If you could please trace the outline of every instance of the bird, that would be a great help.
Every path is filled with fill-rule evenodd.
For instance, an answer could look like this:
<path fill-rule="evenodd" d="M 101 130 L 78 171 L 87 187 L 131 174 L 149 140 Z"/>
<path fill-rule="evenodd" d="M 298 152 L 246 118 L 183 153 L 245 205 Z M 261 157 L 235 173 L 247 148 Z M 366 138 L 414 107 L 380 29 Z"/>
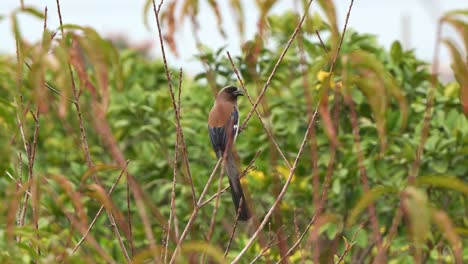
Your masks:
<path fill-rule="evenodd" d="M 237 103 L 237 98 L 245 94 L 238 88 L 234 86 L 226 86 L 218 92 L 213 106 L 208 117 L 208 130 L 212 146 L 217 158 L 225 158 L 224 165 L 225 171 L 228 177 L 232 196 L 232 199 L 236 209 L 236 213 L 239 212 L 238 220 L 247 221 L 251 216 L 250 211 L 245 198 L 240 181 L 239 173 L 235 162 L 232 150 L 239 131 L 239 111 Z"/>

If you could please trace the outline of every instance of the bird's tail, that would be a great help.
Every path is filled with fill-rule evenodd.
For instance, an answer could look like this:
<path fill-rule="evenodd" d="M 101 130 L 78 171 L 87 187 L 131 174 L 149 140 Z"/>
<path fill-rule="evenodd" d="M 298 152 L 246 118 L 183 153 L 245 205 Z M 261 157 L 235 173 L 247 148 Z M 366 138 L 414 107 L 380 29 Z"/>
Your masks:
<path fill-rule="evenodd" d="M 232 152 L 229 151 L 227 154 L 227 159 L 225 163 L 225 170 L 227 174 L 229 181 L 232 197 L 234 203 L 236 208 L 236 216 L 238 211 L 239 213 L 239 220 L 243 221 L 247 221 L 251 216 L 242 188 L 240 181 L 239 175 L 235 161 Z M 240 212 L 239 212 L 239 208 L 241 205 Z M 241 203 L 241 198 L 242 200 L 242 206 Z"/>

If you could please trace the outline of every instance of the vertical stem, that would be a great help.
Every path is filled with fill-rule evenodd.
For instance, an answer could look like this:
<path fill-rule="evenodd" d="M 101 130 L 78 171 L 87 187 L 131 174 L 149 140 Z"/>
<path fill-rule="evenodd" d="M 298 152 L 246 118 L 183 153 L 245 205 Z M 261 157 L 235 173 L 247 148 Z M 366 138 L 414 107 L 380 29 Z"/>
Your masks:
<path fill-rule="evenodd" d="M 345 95 L 345 100 L 350 110 L 352 127 L 353 127 L 354 142 L 358 159 L 358 165 L 364 192 L 367 193 L 370 189 L 367 175 L 364 163 L 365 163 L 364 156 L 361 148 L 360 141 L 360 133 L 357 114 L 356 112 L 354 103 L 350 95 Z M 375 206 L 372 202 L 368 207 L 372 228 L 373 230 L 374 240 L 378 248 L 380 248 L 382 239 L 381 235 L 379 231 L 379 226 Z"/>

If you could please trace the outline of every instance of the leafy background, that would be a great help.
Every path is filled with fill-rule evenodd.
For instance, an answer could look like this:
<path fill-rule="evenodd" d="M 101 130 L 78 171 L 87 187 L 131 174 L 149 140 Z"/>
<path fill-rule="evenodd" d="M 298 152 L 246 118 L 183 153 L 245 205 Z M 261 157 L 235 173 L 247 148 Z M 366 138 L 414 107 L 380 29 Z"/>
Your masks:
<path fill-rule="evenodd" d="M 454 81 L 442 84 L 432 72 L 437 72 L 437 50 L 433 66 L 415 57 L 412 50 L 404 50 L 397 41 L 387 50 L 381 47 L 374 36 L 338 28 L 332 1 L 319 1 L 322 13 L 310 12 L 297 36 L 291 37 L 302 14 L 290 12 L 270 16 L 271 1 L 257 1 L 260 16 L 257 36 L 242 43 L 242 55 L 231 58 L 254 102 L 268 88 L 258 107 L 261 118 L 254 114 L 236 143 L 239 167 L 248 171 L 242 181 L 256 217 L 247 223 L 237 223 L 230 196 L 224 193 L 200 207 L 194 207 L 192 195 L 200 196 L 216 163 L 206 132 L 206 118 L 217 90 L 227 85 L 240 85 L 225 49 L 209 50 L 193 32 L 200 51 L 196 58 L 205 66 L 202 73 L 192 76 L 142 52 L 129 48 L 127 44 L 106 39 L 90 27 L 65 24 L 57 29 L 44 28 L 43 39 L 36 44 L 25 41 L 17 22 L 19 13 L 47 21 L 47 12 L 30 7 L 20 7 L 9 16 L 17 45 L 17 53 L 0 55 L 0 172 L 1 203 L 0 258 L 4 263 L 169 262 L 188 221 L 195 215 L 177 257 L 177 262 L 229 262 L 242 255 L 240 261 L 311 263 L 347 262 L 352 263 L 462 263 L 468 260 L 467 242 L 468 146 L 468 27 L 466 10 L 449 11 L 439 22 L 439 27 L 446 26 L 456 29 L 463 43 L 461 47 L 440 32 L 436 44 L 448 46 L 453 59 Z M 173 1 L 163 5 L 160 17 L 167 52 L 177 53 L 179 45 L 173 37 L 183 17 L 194 21 L 203 13 L 196 1 Z M 242 252 L 287 181 L 292 180 L 286 193 L 248 250 Z M 316 108 L 318 113 L 306 139 L 306 146 L 293 173 L 280 155 L 276 143 L 289 164 L 293 163 Z M 238 31 L 244 32 L 242 3 L 231 0 L 231 8 L 238 17 Z M 227 179 L 215 176 L 205 200 L 227 184 Z M 253 107 L 247 98 L 240 98 L 241 117 L 246 117 Z M 222 20 L 217 1 L 207 1 L 218 19 Z M 291 38 L 293 43 L 275 71 L 275 65 Z M 303 232 L 304 236 L 297 248 L 288 252 Z M 149 0 L 144 7 L 145 12 L 152 12 L 153 3 Z M 178 95 L 180 99 L 180 117 L 175 112 Z M 84 242 L 78 242 L 92 226 Z"/>

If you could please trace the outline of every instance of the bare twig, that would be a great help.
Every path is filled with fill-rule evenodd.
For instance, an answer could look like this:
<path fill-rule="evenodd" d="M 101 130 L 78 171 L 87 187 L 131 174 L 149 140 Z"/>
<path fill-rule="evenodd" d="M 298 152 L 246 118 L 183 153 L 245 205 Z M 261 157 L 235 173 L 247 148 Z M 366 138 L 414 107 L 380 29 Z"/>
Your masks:
<path fill-rule="evenodd" d="M 175 191 L 176 183 L 174 180 L 173 185 L 173 190 L 174 190 L 171 194 L 171 209 L 173 214 L 174 226 L 174 232 L 175 242 L 177 243 L 179 235 L 179 231 L 177 214 L 175 206 Z M 179 77 L 179 83 L 178 100 L 177 107 L 179 114 L 181 111 L 181 104 L 182 84 L 182 68 L 180 68 Z M 178 140 L 180 141 L 180 137 Z"/>
<path fill-rule="evenodd" d="M 89 149 L 89 147 L 83 121 L 81 108 L 79 103 L 79 99 L 80 93 L 77 88 L 75 82 L 74 76 L 72 71 L 72 67 L 70 61 L 67 64 L 70 76 L 73 94 L 75 102 L 74 104 L 77 112 L 80 129 L 81 141 L 83 148 L 83 152 L 84 152 L 87 165 L 90 168 L 94 167 L 94 163 L 93 163 Z M 56 0 L 57 10 L 59 18 L 59 22 L 62 35 L 62 42 L 65 35 L 60 5 L 60 1 Z M 111 212 L 106 210 L 106 212 L 111 223 L 115 223 L 114 217 Z M 96 173 L 93 173 L 93 180 L 100 186 L 102 186 L 98 177 Z M 117 235 L 120 241 L 121 239 L 119 232 L 116 225 L 114 225 L 114 230 Z M 124 246 L 122 250 L 125 255 L 128 255 Z M 120 245 L 123 246 L 122 242 Z"/>
<path fill-rule="evenodd" d="M 319 206 L 320 192 L 319 194 L 320 186 L 320 177 L 318 167 L 318 154 L 317 156 L 318 148 L 317 144 L 315 126 L 312 126 L 311 128 L 310 145 L 309 143 L 310 148 L 312 169 L 312 181 L 313 205 L 318 214 L 321 213 L 317 211 Z M 298 45 L 300 56 L 300 61 L 302 70 L 303 80 L 303 87 L 306 104 L 307 113 L 309 118 L 311 118 L 313 114 L 313 102 L 311 94 L 309 89 L 308 72 L 306 57 L 304 49 L 303 38 L 303 34 L 298 35 Z M 319 242 L 314 244 L 313 257 L 314 263 L 319 263 L 319 258 L 320 246 Z M 312 233 L 313 237 L 318 235 L 318 230 L 313 228 Z M 323 46 L 328 55 L 328 51 L 325 46 Z M 299 240 L 300 236 L 296 239 Z M 315 32 L 318 34 L 318 31 Z"/>
<path fill-rule="evenodd" d="M 35 114 L 31 111 L 35 124 L 35 128 L 33 136 L 33 143 L 30 151 L 30 155 L 28 167 L 29 171 L 28 181 L 31 181 L 30 187 L 29 189 L 32 195 L 32 207 L 31 205 L 33 216 L 33 224 L 36 231 L 36 240 L 40 242 L 38 220 L 39 222 L 39 211 L 38 213 L 39 205 L 38 197 L 39 193 L 38 190 L 37 179 L 34 179 L 33 170 L 34 165 L 35 161 L 35 156 L 37 145 L 37 139 L 40 125 L 39 124 L 39 107 L 38 107 Z M 38 255 L 40 255 L 40 247 L 37 243 L 36 248 Z M 25 203 L 27 206 L 27 199 L 29 196 L 26 192 L 25 197 Z"/>
<path fill-rule="evenodd" d="M 27 211 L 29 200 L 33 193 L 31 189 L 33 184 L 33 180 L 34 176 L 33 171 L 35 159 L 35 155 L 37 143 L 37 139 L 40 125 L 38 119 L 39 113 L 37 108 L 35 115 L 32 111 L 31 113 L 35 123 L 35 128 L 33 134 L 33 140 L 32 144 L 28 143 L 24 137 L 23 127 L 21 123 L 19 125 L 22 136 L 24 141 L 24 145 L 26 149 L 26 152 L 28 160 L 28 180 L 27 189 L 23 198 L 22 207 L 20 211 L 19 224 L 20 227 L 24 226 L 24 223 Z M 34 206 L 32 207 L 33 213 L 33 223 L 36 227 L 36 214 Z M 20 241 L 21 239 L 19 236 L 18 240 Z"/>
<path fill-rule="evenodd" d="M 100 245 L 92 234 L 90 234 L 86 237 L 88 241 L 98 253 L 102 259 L 106 261 L 106 263 L 117 263 L 112 258 Z M 72 214 L 64 210 L 63 212 L 68 219 L 72 226 L 82 234 L 86 233 L 86 227 Z M 58 207 L 63 208 L 67 207 L 63 203 L 63 199 L 60 199 L 53 189 L 52 190 L 51 185 L 46 185 L 47 187 L 48 195 L 56 202 Z M 61 259 L 58 259 L 59 262 L 64 263 L 65 261 Z"/>
<path fill-rule="evenodd" d="M 246 175 L 247 175 L 250 170 L 252 170 L 254 162 L 261 152 L 261 150 L 259 150 L 254 156 L 243 172 L 239 177 L 241 179 Z M 209 203 L 214 199 L 223 193 L 231 187 L 228 185 L 220 191 L 219 191 L 215 194 L 209 198 L 200 205 L 200 207 L 202 207 Z"/>
<path fill-rule="evenodd" d="M 44 82 L 44 86 L 50 90 L 52 92 L 60 96 L 73 103 L 74 104 L 78 103 L 77 102 L 71 98 L 68 97 L 63 95 L 60 91 L 55 88 L 50 84 L 48 82 Z M 29 70 L 32 71 L 32 69 L 29 63 L 25 62 L 24 63 Z"/>
<path fill-rule="evenodd" d="M 172 102 L 173 108 L 175 113 L 177 130 L 180 135 L 180 141 L 182 148 L 182 153 L 184 162 L 188 176 L 188 179 L 191 186 L 192 196 L 194 207 L 197 203 L 197 200 L 194 185 L 187 153 L 187 150 L 185 142 L 184 135 L 180 122 L 180 113 L 177 108 L 175 97 L 172 85 L 172 79 L 170 71 L 168 67 L 167 62 L 161 29 L 159 17 L 159 12 L 163 3 L 163 0 L 161 0 L 159 5 L 157 9 L 156 8 L 155 0 L 152 0 L 153 8 L 154 13 L 157 26 L 160 43 L 163 60 L 165 71 Z M 182 70 L 180 73 L 182 74 Z"/>
<path fill-rule="evenodd" d="M 289 256 L 300 244 L 304 238 L 309 232 L 310 229 L 320 214 L 324 207 L 329 187 L 331 182 L 331 178 L 333 171 L 333 167 L 336 155 L 336 145 L 331 144 L 331 153 L 330 158 L 327 169 L 327 172 L 324 183 L 322 187 L 321 199 L 319 204 L 315 211 L 313 216 L 306 227 L 303 232 L 297 240 L 289 250 L 285 256 Z M 277 263 L 281 263 L 284 259 L 280 259 Z"/>
<path fill-rule="evenodd" d="M 169 263 L 174 263 L 181 245 L 188 233 L 195 219 L 196 218 L 201 207 L 201 203 L 207 192 L 210 184 L 213 179 L 220 164 L 223 160 L 221 157 L 216 164 L 206 184 L 192 213 L 180 237 Z M 221 173 L 223 173 L 224 169 L 225 168 L 222 168 Z"/>
<path fill-rule="evenodd" d="M 293 33 L 289 39 L 285 47 L 273 68 L 273 69 L 265 84 L 260 93 L 253 107 L 246 117 L 244 121 L 240 127 L 240 130 L 243 130 L 246 126 L 247 123 L 251 117 L 253 113 L 258 106 L 263 97 L 273 78 L 286 53 L 288 50 L 300 29 L 304 21 L 307 16 L 309 9 L 313 1 L 314 0 L 310 0 L 307 6 L 304 11 L 303 16 L 302 16 Z"/>
<path fill-rule="evenodd" d="M 70 255 L 74 253 L 81 245 L 86 238 L 98 219 L 104 208 L 104 205 L 101 205 L 101 206 L 90 224 L 84 233 L 82 237 L 71 251 Z M 127 162 L 120 173 L 108 192 L 107 197 L 109 199 L 111 195 L 121 178 L 123 174 L 127 171 L 127 167 L 128 167 L 129 162 L 127 159 Z"/>
<path fill-rule="evenodd" d="M 360 143 L 361 142 L 360 135 L 357 113 L 356 112 L 354 103 L 350 95 L 346 95 L 345 98 L 346 103 L 350 109 L 351 121 L 353 129 L 354 141 L 355 146 L 358 159 L 358 165 L 364 192 L 365 193 L 369 192 L 369 188 L 370 189 L 367 175 L 364 163 L 365 162 Z M 368 207 L 371 222 L 373 231 L 374 240 L 379 248 L 382 240 L 381 235 L 379 231 L 379 226 L 375 206 L 372 202 Z"/>
<path fill-rule="evenodd" d="M 243 198 L 240 199 L 239 207 L 237 211 L 235 222 L 231 233 L 229 239 L 229 241 L 224 254 L 224 257 L 225 259 L 230 249 L 231 244 L 236 230 L 239 219 L 239 217 L 242 207 L 244 200 L 243 202 Z"/>
<path fill-rule="evenodd" d="M 323 183 L 322 190 L 321 199 L 319 205 L 310 221 L 306 227 L 304 231 L 299 238 L 289 250 L 286 256 L 289 256 L 297 247 L 301 242 L 312 226 L 323 208 L 326 199 L 329 186 L 331 182 L 331 177 L 333 170 L 333 166 L 336 155 L 336 145 L 331 143 L 331 152 L 330 159 L 328 164 L 327 173 L 324 184 Z M 339 45 L 336 52 L 330 68 L 329 75 L 330 76 L 334 69 L 335 63 L 336 65 L 336 60 L 339 54 L 346 31 L 347 27 L 354 0 L 351 0 L 348 11 L 345 23 Z M 314 113 L 314 118 L 317 113 L 319 107 L 317 107 Z M 280 263 L 283 259 L 282 259 L 276 263 Z M 320 106 L 320 100 L 317 106 Z"/>
<path fill-rule="evenodd" d="M 275 236 L 270 237 L 268 242 L 267 244 L 262 250 L 250 263 L 251 264 L 255 263 L 256 262 L 262 257 L 264 256 L 266 251 L 272 247 L 281 242 L 279 241 L 275 241 L 277 240 L 273 238 L 277 235 L 273 235 Z M 283 227 L 279 228 L 282 229 Z M 276 243 L 273 243 L 274 242 Z"/>
<path fill-rule="evenodd" d="M 13 181 L 16 182 L 17 186 L 15 187 L 17 187 L 17 191 L 21 188 L 25 189 L 26 194 L 30 196 L 32 196 L 30 192 L 25 188 L 19 180 L 20 179 L 15 179 L 11 174 L 11 173 L 7 171 L 5 172 L 8 177 Z"/>
<path fill-rule="evenodd" d="M 167 257 L 169 240 L 171 229 L 172 220 L 174 217 L 174 228 L 175 232 L 176 242 L 177 244 L 178 236 L 178 228 L 176 220 L 175 197 L 176 180 L 177 172 L 178 152 L 180 135 L 177 133 L 175 145 L 174 155 L 173 170 L 173 177 L 171 195 L 171 208 L 168 223 L 168 228 L 166 242 L 166 247 L 164 253 L 164 263 L 167 263 Z M 179 79 L 177 109 L 180 113 L 180 106 L 181 106 L 180 102 L 182 83 L 182 67 L 179 74 Z"/>
<path fill-rule="evenodd" d="M 361 224 L 354 233 L 351 239 L 351 240 L 350 244 L 346 239 L 345 249 L 344 253 L 341 255 L 339 259 L 336 263 L 337 264 L 339 264 L 344 261 L 344 259 L 351 249 L 355 242 L 356 237 L 363 227 L 363 224 Z"/>
<path fill-rule="evenodd" d="M 19 196 L 19 195 L 23 188 L 27 193 L 27 189 L 22 186 L 22 166 L 23 168 L 22 161 L 22 155 L 20 151 L 19 154 L 19 162 L 18 166 L 19 170 L 18 175 L 19 173 L 19 177 L 16 181 L 16 192 L 15 197 L 20 197 Z M 15 206 L 16 216 L 16 224 L 20 227 L 21 219 L 22 210 L 17 211 L 18 208 L 22 208 L 21 205 L 21 200 L 18 198 L 17 200 L 17 204 L 13 205 Z M 17 235 L 16 237 L 16 241 L 20 243 L 21 237 L 22 236 Z M 9 173 L 6 173 L 13 179 L 11 180 L 15 180 L 13 176 L 9 175 Z M 31 195 L 29 192 L 27 194 Z"/>
<path fill-rule="evenodd" d="M 322 39 L 318 30 L 315 30 L 315 32 L 317 36 L 322 47 L 326 53 L 328 56 L 329 54 L 329 52 Z"/>
<path fill-rule="evenodd" d="M 171 230 L 171 226 L 173 217 L 175 214 L 175 195 L 176 179 L 177 171 L 178 151 L 178 147 L 179 137 L 178 135 L 176 136 L 175 149 L 173 167 L 173 177 L 171 195 L 171 208 L 168 221 L 167 228 L 167 234 L 165 244 L 166 242 L 164 253 L 164 263 L 167 263 L 167 257 L 168 251 L 169 241 Z"/>
<path fill-rule="evenodd" d="M 82 116 L 81 107 L 79 103 L 79 92 L 76 87 L 74 76 L 72 70 L 71 64 L 68 62 L 68 69 L 70 76 L 71 82 L 75 103 L 74 103 L 77 113 L 79 122 L 81 138 L 83 149 L 88 167 L 93 167 L 93 164 L 89 150 L 89 146 L 87 140 L 86 132 L 84 128 L 83 120 Z M 63 38 L 66 36 L 64 30 L 62 17 L 60 5 L 60 0 L 56 0 L 57 9 L 62 37 Z M 94 173 L 93 177 L 96 182 L 100 182 L 97 177 Z"/>
<path fill-rule="evenodd" d="M 130 190 L 129 175 L 127 171 L 126 176 L 126 188 L 127 212 L 127 222 L 129 230 L 130 239 L 129 243 L 130 243 L 131 256 L 133 257 L 135 254 L 135 250 L 133 238 L 132 218 L 132 216 L 130 208 Z"/>
<path fill-rule="evenodd" d="M 342 35 L 340 39 L 340 41 L 331 65 L 330 70 L 329 72 L 332 73 L 336 64 L 336 61 L 338 57 L 344 38 L 349 20 L 349 19 L 354 2 L 354 0 L 351 0 L 350 4 L 348 8 L 347 16 L 346 17 Z"/>
<path fill-rule="evenodd" d="M 127 262 L 128 263 L 132 263 L 132 261 L 130 257 L 124 244 L 117 226 L 114 218 L 112 217 L 113 218 L 109 218 L 110 224 L 111 225 L 116 236 L 120 247 L 125 258 Z"/>
<path fill-rule="evenodd" d="M 219 207 L 220 201 L 220 196 L 217 196 L 214 207 L 213 209 L 209 227 L 208 232 L 206 236 L 206 242 L 209 243 L 211 242 L 212 236 L 213 235 L 216 222 L 217 211 Z M 221 174 L 219 178 L 217 192 L 220 192 L 222 187 L 224 173 L 221 172 Z M 205 261 L 205 254 L 203 254 L 202 259 L 202 263 L 206 262 Z"/>
<path fill-rule="evenodd" d="M 300 158 L 303 152 L 305 144 L 309 136 L 310 128 L 314 123 L 315 118 L 318 108 L 310 121 L 302 142 L 299 149 L 292 167 L 289 173 L 287 180 L 278 196 L 273 204 L 265 216 L 263 220 L 257 229 L 251 237 L 245 246 L 232 262 L 233 263 L 237 263 L 250 247 L 268 221 L 276 207 L 280 203 L 286 192 L 292 179 Z"/>

